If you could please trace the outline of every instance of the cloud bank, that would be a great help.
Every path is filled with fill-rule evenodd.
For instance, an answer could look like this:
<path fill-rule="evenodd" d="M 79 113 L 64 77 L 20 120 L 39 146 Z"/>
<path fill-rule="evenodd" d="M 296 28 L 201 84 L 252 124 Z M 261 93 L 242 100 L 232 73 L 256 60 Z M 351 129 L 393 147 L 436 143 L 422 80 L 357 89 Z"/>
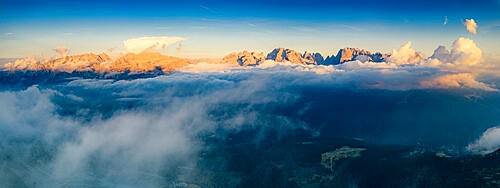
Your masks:
<path fill-rule="evenodd" d="M 430 80 L 425 80 L 421 82 L 421 85 L 426 88 L 458 88 L 462 87 L 473 88 L 488 91 L 498 91 L 498 90 L 484 83 L 477 81 L 473 75 L 469 73 L 459 73 L 455 74 L 451 74 L 440 76 Z"/>
<path fill-rule="evenodd" d="M 124 45 L 128 53 L 133 53 L 137 54 L 146 51 L 163 50 L 167 48 L 169 46 L 178 42 L 180 42 L 186 40 L 185 38 L 179 37 L 174 37 L 163 36 L 159 37 L 146 37 L 132 38 L 124 41 Z"/>
<path fill-rule="evenodd" d="M 46 83 L 24 89 L 6 88 L 0 94 L 0 132 L 1 157 L 8 170 L 2 173 L 1 180 L 7 184 L 22 179 L 26 182 L 37 182 L 37 186 L 104 186 L 108 187 L 143 186 L 168 187 L 176 176 L 162 172 L 175 172 L 179 169 L 203 170 L 196 167 L 199 154 L 211 147 L 206 140 L 215 139 L 225 140 L 232 134 L 245 133 L 245 137 L 257 145 L 264 139 L 277 139 L 296 130 L 302 130 L 312 135 L 361 138 L 375 143 L 436 144 L 459 144 L 463 147 L 498 119 L 493 108 L 498 102 L 498 96 L 485 91 L 470 89 L 478 87 L 468 81 L 474 78 L 469 75 L 449 76 L 454 74 L 434 67 L 398 66 L 392 63 L 379 63 L 354 61 L 337 66 L 298 65 L 268 61 L 259 67 L 222 67 L 205 63 L 191 65 L 189 69 L 154 78 L 117 80 L 105 79 L 73 79 L 62 82 Z M 463 96 L 471 93 L 478 95 L 473 102 Z M 447 84 L 448 80 L 455 80 L 460 84 Z M 426 81 L 440 83 L 436 85 L 425 85 Z M 449 108 L 452 106 L 467 106 L 467 108 Z M 455 88 L 449 92 L 441 88 Z M 442 76 L 448 76 L 443 82 Z"/>

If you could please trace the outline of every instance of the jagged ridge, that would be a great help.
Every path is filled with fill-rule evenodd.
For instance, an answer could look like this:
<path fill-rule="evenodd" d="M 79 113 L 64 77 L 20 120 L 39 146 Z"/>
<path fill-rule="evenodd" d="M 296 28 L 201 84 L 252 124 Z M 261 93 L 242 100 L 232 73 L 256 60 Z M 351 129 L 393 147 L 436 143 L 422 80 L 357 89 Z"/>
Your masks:
<path fill-rule="evenodd" d="M 272 60 L 278 62 L 283 62 L 287 61 L 293 64 L 316 65 L 335 65 L 344 63 L 348 61 L 352 61 L 358 59 L 364 61 L 383 62 L 390 54 L 383 54 L 379 52 L 374 53 L 362 49 L 354 48 L 344 48 L 338 51 L 337 55 L 328 56 L 325 58 L 319 53 L 313 53 L 305 52 L 302 54 L 294 50 L 282 48 L 276 48 L 264 57 L 263 53 L 251 52 L 245 51 L 237 53 L 232 53 L 223 58 L 224 62 L 229 63 L 234 63 L 242 66 L 246 66 L 257 65 L 267 60 Z"/>
<path fill-rule="evenodd" d="M 8 70 L 46 70 L 72 72 L 73 71 L 85 71 L 87 70 L 99 72 L 124 72 L 126 71 L 141 72 L 151 71 L 156 69 L 160 69 L 164 71 L 171 71 L 176 70 L 189 64 L 189 60 L 180 58 L 162 55 L 161 53 L 155 52 L 144 52 L 139 54 L 127 54 L 116 59 L 112 59 L 106 54 L 95 55 L 91 53 L 79 55 L 68 56 L 52 60 L 44 61 L 37 61 L 34 57 L 30 57 L 23 59 L 16 60 L 14 63 L 8 63 L 3 66 Z"/>
<path fill-rule="evenodd" d="M 192 63 L 200 62 L 200 60 L 191 60 L 163 55 L 157 52 L 143 52 L 139 54 L 128 53 L 118 58 L 114 59 L 104 53 L 98 55 L 90 53 L 80 55 L 66 56 L 52 60 L 38 61 L 34 57 L 30 57 L 23 59 L 19 59 L 12 63 L 8 63 L 4 65 L 5 69 L 13 71 L 18 70 L 41 70 L 62 71 L 66 72 L 79 71 L 112 72 L 123 72 L 127 71 L 138 72 L 144 72 L 153 71 L 159 69 L 165 72 L 175 71 Z M 344 48 L 338 51 L 337 55 L 328 56 L 325 58 L 319 53 L 311 53 L 307 52 L 301 53 L 291 49 L 277 48 L 266 55 L 262 52 L 255 52 L 243 51 L 238 53 L 232 52 L 219 61 L 211 61 L 211 63 L 224 63 L 233 64 L 241 66 L 253 66 L 258 65 L 267 60 L 272 60 L 278 62 L 289 62 L 293 64 L 314 65 L 335 65 L 358 59 L 365 61 L 383 62 L 390 54 L 375 53 L 357 48 Z"/>

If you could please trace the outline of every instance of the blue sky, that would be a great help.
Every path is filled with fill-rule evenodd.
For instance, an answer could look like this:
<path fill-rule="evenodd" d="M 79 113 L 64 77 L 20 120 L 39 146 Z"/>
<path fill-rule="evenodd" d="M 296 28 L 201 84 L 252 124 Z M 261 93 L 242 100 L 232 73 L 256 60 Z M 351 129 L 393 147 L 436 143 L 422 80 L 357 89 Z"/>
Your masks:
<path fill-rule="evenodd" d="M 148 36 L 180 36 L 188 39 L 182 43 L 184 47 L 182 51 L 176 51 L 174 46 L 162 52 L 171 55 L 195 58 L 203 57 L 220 58 L 232 51 L 248 50 L 269 52 L 276 47 L 284 47 L 303 51 L 320 52 L 324 54 L 335 54 L 340 47 L 357 47 L 375 51 L 389 52 L 391 48 L 396 48 L 410 40 L 416 49 L 428 55 L 439 45 L 450 46 L 454 39 L 461 37 L 468 37 L 474 40 L 485 52 L 488 57 L 500 59 L 500 0 L 454 0 L 416 1 L 405 0 L 397 1 L 378 0 L 338 1 L 301 0 L 237 1 L 196 0 L 178 1 L 93 1 L 74 0 L 64 1 L 0 0 L 1 9 L 0 14 L 0 57 L 20 57 L 39 54 L 48 55 L 56 54 L 52 49 L 58 46 L 66 46 L 75 54 L 90 52 L 99 53 L 114 47 L 115 52 L 123 51 L 123 41 L 130 38 Z M 459 20 L 474 18 L 479 25 L 477 37 L 468 33 Z M 445 16 L 448 17 L 449 23 L 443 26 Z"/>

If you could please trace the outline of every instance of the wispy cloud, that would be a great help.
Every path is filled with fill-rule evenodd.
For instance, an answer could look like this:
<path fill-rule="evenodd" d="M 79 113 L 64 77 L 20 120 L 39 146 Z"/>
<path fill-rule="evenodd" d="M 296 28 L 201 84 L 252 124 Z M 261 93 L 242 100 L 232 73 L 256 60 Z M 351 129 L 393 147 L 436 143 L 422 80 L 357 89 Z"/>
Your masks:
<path fill-rule="evenodd" d="M 68 56 L 69 52 L 70 52 L 69 49 L 63 46 L 61 46 L 54 49 L 54 51 L 55 51 L 61 55 L 61 57 L 65 57 Z"/>
<path fill-rule="evenodd" d="M 297 31 L 304 32 L 318 32 L 320 31 L 316 29 L 311 27 L 291 27 L 289 28 L 293 29 Z"/>
<path fill-rule="evenodd" d="M 358 32 L 363 31 L 364 31 L 366 30 L 361 27 L 355 26 L 344 24 L 328 24 L 328 27 L 333 28 L 337 28 L 337 29 L 341 28 L 350 30 Z"/>
<path fill-rule="evenodd" d="M 194 29 L 205 29 L 209 27 L 204 26 L 194 26 L 189 28 Z"/>
<path fill-rule="evenodd" d="M 152 29 L 156 30 L 169 30 L 172 28 L 170 27 L 156 27 Z"/>
<path fill-rule="evenodd" d="M 15 34 L 11 32 L 6 32 L 8 33 L 5 33 L 1 35 L 0 36 L 0 37 L 4 37 L 9 36 Z"/>
<path fill-rule="evenodd" d="M 177 45 L 176 50 L 177 51 L 179 52 L 183 50 L 184 49 L 184 45 L 181 43 Z"/>
<path fill-rule="evenodd" d="M 496 30 L 500 28 L 500 21 L 494 21 L 496 22 L 492 22 L 485 25 L 482 25 L 482 27 L 481 31 L 486 33 L 492 31 L 492 30 Z"/>
<path fill-rule="evenodd" d="M 215 15 L 220 16 L 222 15 L 220 14 L 216 11 L 212 9 L 207 6 L 205 6 L 201 4 L 197 4 L 198 6 L 206 11 L 207 11 Z"/>

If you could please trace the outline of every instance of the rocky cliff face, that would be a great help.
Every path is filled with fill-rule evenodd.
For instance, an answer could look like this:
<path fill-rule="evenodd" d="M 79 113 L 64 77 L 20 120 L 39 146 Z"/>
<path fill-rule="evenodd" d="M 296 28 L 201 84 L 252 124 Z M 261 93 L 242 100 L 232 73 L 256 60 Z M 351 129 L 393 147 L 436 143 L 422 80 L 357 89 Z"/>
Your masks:
<path fill-rule="evenodd" d="M 316 65 L 320 64 L 316 61 L 316 58 L 323 57 L 319 54 L 311 54 L 306 52 L 302 54 L 294 50 L 282 48 L 276 48 L 271 52 L 267 55 L 266 59 L 269 60 L 273 60 L 277 62 L 283 62 L 288 61 L 292 63 L 293 64 L 303 64 L 307 65 L 312 64 L 312 65 Z"/>
<path fill-rule="evenodd" d="M 86 54 L 62 57 L 53 60 L 37 61 L 34 57 L 30 57 L 23 59 L 19 59 L 12 63 L 8 63 L 4 65 L 4 68 L 11 70 L 58 70 L 63 71 L 86 70 L 99 70 L 102 63 L 112 60 L 107 54 L 102 54 L 98 55 L 90 53 Z"/>
<path fill-rule="evenodd" d="M 224 57 L 223 60 L 225 63 L 236 64 L 240 65 L 241 66 L 252 66 L 257 65 L 265 61 L 266 59 L 264 53 L 250 52 L 249 53 L 246 49 L 245 51 L 237 53 L 234 52 Z"/>
<path fill-rule="evenodd" d="M 48 69 L 55 70 L 65 70 L 69 71 L 78 70 L 87 70 L 85 69 L 97 70 L 99 69 L 101 64 L 107 62 L 111 61 L 111 59 L 108 55 L 103 53 L 99 55 L 95 55 L 95 54 L 90 53 L 88 54 L 78 55 L 72 56 L 68 56 L 50 61 L 47 64 L 49 65 Z"/>
<path fill-rule="evenodd" d="M 234 63 L 243 66 L 248 66 L 257 65 L 267 60 L 272 60 L 278 62 L 285 62 L 287 61 L 293 64 L 316 65 L 334 65 L 356 60 L 365 61 L 381 62 L 385 60 L 390 54 L 374 53 L 366 50 L 355 48 L 345 48 L 338 51 L 337 55 L 328 56 L 325 58 L 319 53 L 313 53 L 305 52 L 302 54 L 294 50 L 282 48 L 277 48 L 272 51 L 264 58 L 263 53 L 250 52 L 246 51 L 235 53 L 234 52 L 224 57 L 223 61 L 227 63 Z"/>
<path fill-rule="evenodd" d="M 79 71 L 85 71 L 87 70 L 99 72 L 113 72 L 136 71 L 151 71 L 160 68 L 164 71 L 171 71 L 176 70 L 181 67 L 186 66 L 189 62 L 185 59 L 167 56 L 161 54 L 157 52 L 145 52 L 138 54 L 127 54 L 115 60 L 111 59 L 107 54 L 96 55 L 91 53 L 64 57 L 52 60 L 38 61 L 33 57 L 17 60 L 13 63 L 8 63 L 4 65 L 4 68 L 8 70 L 47 70 L 71 72 L 76 70 Z"/>
<path fill-rule="evenodd" d="M 313 54 L 306 52 L 302 54 L 294 50 L 282 48 L 276 48 L 271 52 L 266 55 L 264 53 L 252 52 L 245 51 L 237 53 L 233 52 L 224 57 L 223 60 L 226 63 L 237 64 L 241 66 L 252 66 L 257 65 L 262 63 L 266 60 L 272 60 L 278 62 L 290 62 L 293 64 L 305 64 L 305 65 L 309 64 L 316 65 L 321 64 L 325 61 L 322 55 L 318 53 L 313 53 Z"/>
<path fill-rule="evenodd" d="M 380 62 L 385 60 L 389 56 L 388 54 L 376 53 L 356 48 L 346 48 L 339 50 L 336 56 L 332 55 L 325 58 L 319 53 L 311 53 L 307 52 L 301 53 L 291 49 L 277 48 L 266 55 L 263 53 L 244 51 L 236 53 L 234 52 L 226 56 L 221 60 L 191 60 L 163 55 L 157 52 L 143 52 L 139 54 L 126 54 L 116 59 L 112 59 L 105 53 L 97 55 L 91 53 L 79 55 L 67 56 L 51 60 L 45 60 L 41 61 L 31 57 L 17 60 L 12 63 L 7 63 L 2 67 L 8 70 L 48 70 L 69 72 L 76 71 L 115 72 L 123 72 L 127 71 L 138 72 L 143 72 L 152 71 L 160 69 L 166 72 L 174 71 L 187 65 L 201 62 L 218 63 L 226 63 L 233 64 L 237 66 L 253 66 L 261 64 L 267 60 L 272 60 L 278 62 L 289 62 L 293 64 L 312 65 L 335 65 L 355 60 Z"/>
<path fill-rule="evenodd" d="M 161 53 L 155 52 L 144 52 L 137 54 L 129 53 L 112 62 L 107 65 L 102 67 L 104 70 L 108 70 L 112 72 L 121 72 L 127 70 L 136 72 L 137 71 L 150 71 L 159 68 L 166 72 L 173 71 L 185 66 L 189 64 L 189 61 L 186 59 L 162 55 Z"/>
<path fill-rule="evenodd" d="M 333 65 L 340 64 L 350 61 L 357 60 L 355 59 L 359 56 L 365 56 L 361 59 L 376 62 L 380 62 L 384 61 L 388 56 L 389 58 L 389 54 L 383 54 L 379 52 L 373 53 L 369 51 L 363 49 L 355 48 L 344 48 L 340 50 L 339 50 L 336 56 L 330 56 L 326 58 L 325 63 L 325 64 L 329 64 Z"/>

